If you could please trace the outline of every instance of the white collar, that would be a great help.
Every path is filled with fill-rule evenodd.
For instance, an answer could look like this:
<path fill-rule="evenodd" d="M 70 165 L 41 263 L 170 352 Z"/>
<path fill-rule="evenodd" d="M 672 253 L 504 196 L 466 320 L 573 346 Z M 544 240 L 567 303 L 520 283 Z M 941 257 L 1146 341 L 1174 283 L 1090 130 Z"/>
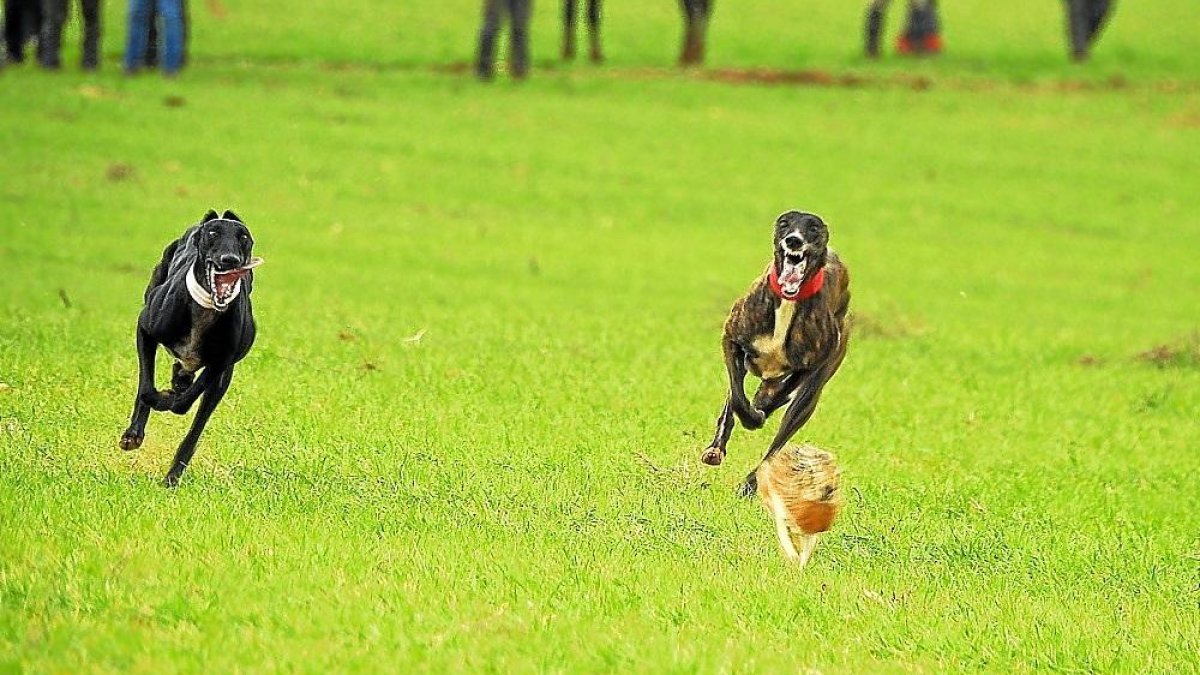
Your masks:
<path fill-rule="evenodd" d="M 204 309 L 222 311 L 228 307 L 228 303 L 223 307 L 217 307 L 214 301 L 212 293 L 206 290 L 195 277 L 194 272 L 194 266 L 189 266 L 186 278 L 186 284 L 190 295 L 194 301 Z M 241 279 L 238 279 L 235 283 L 234 289 L 230 297 L 229 304 L 240 294 L 241 286 Z"/>

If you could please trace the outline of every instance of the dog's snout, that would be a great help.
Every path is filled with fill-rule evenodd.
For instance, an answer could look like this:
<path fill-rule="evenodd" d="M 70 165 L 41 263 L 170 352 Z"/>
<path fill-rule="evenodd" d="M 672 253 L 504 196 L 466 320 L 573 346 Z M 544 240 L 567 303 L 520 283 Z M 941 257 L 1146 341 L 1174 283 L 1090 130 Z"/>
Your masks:
<path fill-rule="evenodd" d="M 803 245 L 803 241 L 799 236 L 791 235 L 784 239 L 785 246 L 791 250 L 798 251 Z"/>
<path fill-rule="evenodd" d="M 232 254 L 224 254 L 219 259 L 219 266 L 224 270 L 230 270 L 239 267 L 242 262 L 239 256 Z"/>

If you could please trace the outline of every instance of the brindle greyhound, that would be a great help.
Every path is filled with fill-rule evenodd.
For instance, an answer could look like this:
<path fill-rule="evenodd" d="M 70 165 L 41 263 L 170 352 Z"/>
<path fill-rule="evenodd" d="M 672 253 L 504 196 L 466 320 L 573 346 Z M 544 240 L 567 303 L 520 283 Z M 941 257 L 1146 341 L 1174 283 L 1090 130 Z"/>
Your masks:
<path fill-rule="evenodd" d="M 814 214 L 790 211 L 781 215 L 775 223 L 773 263 L 733 306 L 724 326 L 722 345 L 731 390 L 717 422 L 715 438 L 702 455 L 702 462 L 715 466 L 722 463 L 736 417 L 745 429 L 759 429 L 773 412 L 791 402 L 763 461 L 777 453 L 812 416 L 825 383 L 835 374 L 845 356 L 847 341 L 846 317 L 850 295 L 847 269 L 828 245 L 828 231 L 824 222 Z M 752 403 L 746 395 L 743 384 L 748 371 L 762 380 Z M 741 491 L 747 497 L 756 491 L 755 471 L 751 471 Z"/>
<path fill-rule="evenodd" d="M 144 296 L 145 304 L 137 323 L 137 348 L 139 360 L 139 380 L 130 425 L 120 440 L 121 448 L 128 451 L 141 447 L 151 409 L 184 415 L 203 394 L 194 422 L 178 449 L 170 469 L 163 482 L 167 487 L 174 487 L 191 460 L 204 427 L 230 385 L 234 365 L 248 353 L 257 334 L 250 299 L 253 283 L 253 270 L 263 259 L 251 257 L 253 240 L 248 229 L 231 210 L 219 216 L 210 210 L 199 224 L 191 227 L 164 249 L 162 259 L 154 269 Z M 154 381 L 156 348 L 161 344 L 175 357 L 170 391 L 156 391 Z"/>

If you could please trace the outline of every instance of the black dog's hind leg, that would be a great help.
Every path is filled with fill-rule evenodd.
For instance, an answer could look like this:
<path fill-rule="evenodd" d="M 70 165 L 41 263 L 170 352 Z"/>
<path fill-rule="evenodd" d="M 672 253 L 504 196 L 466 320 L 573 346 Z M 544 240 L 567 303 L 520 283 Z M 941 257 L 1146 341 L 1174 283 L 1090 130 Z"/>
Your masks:
<path fill-rule="evenodd" d="M 137 449 L 144 442 L 145 428 L 151 409 L 145 398 L 155 393 L 154 384 L 155 358 L 157 344 L 152 337 L 139 327 L 137 331 L 136 341 L 139 363 L 139 379 L 130 424 L 120 440 L 120 447 L 127 451 Z"/>
<path fill-rule="evenodd" d="M 723 410 L 717 421 L 717 428 L 713 443 L 702 453 L 701 462 L 714 466 L 721 464 L 726 453 L 726 445 L 732 432 L 734 414 L 744 427 L 751 430 L 761 428 L 766 418 L 765 414 L 754 408 L 746 396 L 744 388 L 745 378 L 747 374 L 745 350 L 730 339 L 724 339 L 723 348 L 730 385 L 730 392 Z"/>
<path fill-rule="evenodd" d="M 206 387 L 192 425 L 176 453 L 171 467 L 162 484 L 167 487 L 176 487 L 182 474 L 190 463 L 196 449 L 200 437 L 210 417 L 230 386 L 232 375 L 232 368 L 227 368 L 218 375 L 206 378 L 207 371 L 196 381 L 205 380 Z"/>

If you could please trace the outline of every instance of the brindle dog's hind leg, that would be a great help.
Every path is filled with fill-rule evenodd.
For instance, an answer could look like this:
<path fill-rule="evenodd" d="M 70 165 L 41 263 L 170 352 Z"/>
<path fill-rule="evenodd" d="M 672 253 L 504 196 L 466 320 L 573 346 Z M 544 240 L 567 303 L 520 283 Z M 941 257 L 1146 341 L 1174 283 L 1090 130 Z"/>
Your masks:
<path fill-rule="evenodd" d="M 703 463 L 715 466 L 721 464 L 726 454 L 726 446 L 732 431 L 735 414 L 744 427 L 753 430 L 761 427 L 766 418 L 763 413 L 752 406 L 745 393 L 745 378 L 747 374 L 745 350 L 729 339 L 724 339 L 723 348 L 730 386 L 730 392 L 722 412 L 717 421 L 717 429 L 713 442 L 703 453 L 701 458 Z"/>
<path fill-rule="evenodd" d="M 821 368 L 798 379 L 795 397 L 785 413 L 778 430 L 762 461 L 764 462 L 785 446 L 798 431 L 811 417 L 814 412 L 823 388 L 839 367 L 845 355 L 845 343 L 842 342 L 828 364 Z M 743 497 L 753 496 L 757 490 L 756 468 L 747 475 L 740 492 Z"/>
<path fill-rule="evenodd" d="M 137 449 L 144 442 L 145 429 L 151 409 L 144 397 L 155 392 L 154 383 L 155 359 L 157 344 L 152 337 L 139 327 L 137 330 L 136 341 L 139 363 L 139 379 L 130 424 L 120 440 L 119 444 L 122 449 L 127 451 Z"/>

